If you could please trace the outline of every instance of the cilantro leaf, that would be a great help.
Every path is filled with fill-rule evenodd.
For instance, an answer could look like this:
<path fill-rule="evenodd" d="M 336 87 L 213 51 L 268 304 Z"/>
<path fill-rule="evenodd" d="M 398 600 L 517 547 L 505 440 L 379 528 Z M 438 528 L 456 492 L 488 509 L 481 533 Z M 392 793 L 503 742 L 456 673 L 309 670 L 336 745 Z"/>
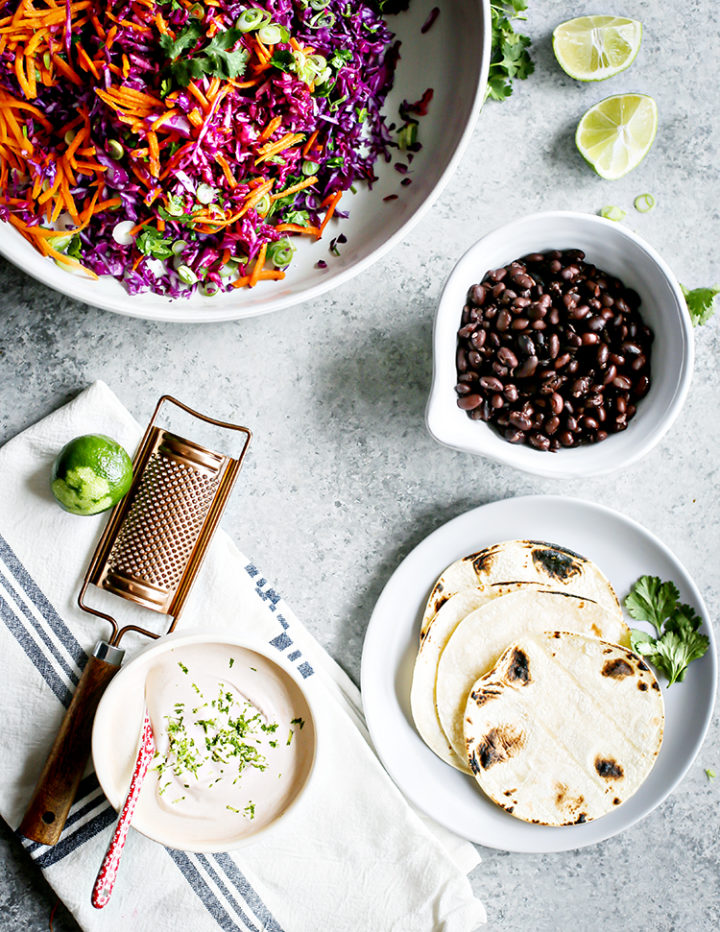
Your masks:
<path fill-rule="evenodd" d="M 198 50 L 193 54 L 180 58 L 183 52 L 195 49 L 203 31 L 202 24 L 194 20 L 173 40 L 167 35 L 160 36 L 160 46 L 170 60 L 169 70 L 176 83 L 182 87 L 186 87 L 190 81 L 206 75 L 224 78 L 238 78 L 244 73 L 249 53 L 243 48 L 232 50 L 242 35 L 241 29 L 233 27 L 215 35 L 205 47 Z"/>
<path fill-rule="evenodd" d="M 518 19 L 525 19 L 523 12 L 527 7 L 525 0 L 491 0 L 492 37 L 491 56 L 486 97 L 501 101 L 512 95 L 512 82 L 513 78 L 526 79 L 534 70 L 534 64 L 527 50 L 531 44 L 529 37 L 515 32 L 512 21 Z"/>
<path fill-rule="evenodd" d="M 653 577 L 645 575 L 638 580 L 625 600 L 625 605 L 631 617 L 637 620 L 650 622 L 656 629 L 658 636 L 661 635 L 664 621 L 673 611 L 679 597 L 679 592 L 672 582 L 662 583 L 659 577 Z"/>
<path fill-rule="evenodd" d="M 202 25 L 197 21 L 191 21 L 179 34 L 174 41 L 169 34 L 164 34 L 160 36 L 159 41 L 160 46 L 168 58 L 172 60 L 178 58 L 181 53 L 195 46 L 202 33 Z"/>
<path fill-rule="evenodd" d="M 683 680 L 689 664 L 705 654 L 709 645 L 709 638 L 698 631 L 702 620 L 693 607 L 678 601 L 679 595 L 677 587 L 671 582 L 662 582 L 659 577 L 643 576 L 635 584 L 625 600 L 625 605 L 631 617 L 653 624 L 657 636 L 635 629 L 631 629 L 631 648 L 667 677 L 669 685 Z"/>
<path fill-rule="evenodd" d="M 663 661 L 658 665 L 666 673 L 669 685 L 683 680 L 688 666 L 691 661 L 703 656 L 709 646 L 709 639 L 704 635 L 694 631 L 688 636 L 682 636 L 671 630 L 666 630 L 663 635 L 656 643 L 657 651 Z"/>
<path fill-rule="evenodd" d="M 173 255 L 171 246 L 172 244 L 171 240 L 163 238 L 162 234 L 155 227 L 145 227 L 141 233 L 136 237 L 135 244 L 141 253 L 154 258 L 163 260 L 169 258 Z"/>
<path fill-rule="evenodd" d="M 295 62 L 292 52 L 288 50 L 275 50 L 270 62 L 270 64 L 282 71 L 289 72 L 293 70 Z"/>
<path fill-rule="evenodd" d="M 720 287 L 708 288 L 700 288 L 689 290 L 681 284 L 680 286 L 686 301 L 691 320 L 694 326 L 703 325 L 709 321 L 715 312 L 715 299 L 720 292 Z"/>

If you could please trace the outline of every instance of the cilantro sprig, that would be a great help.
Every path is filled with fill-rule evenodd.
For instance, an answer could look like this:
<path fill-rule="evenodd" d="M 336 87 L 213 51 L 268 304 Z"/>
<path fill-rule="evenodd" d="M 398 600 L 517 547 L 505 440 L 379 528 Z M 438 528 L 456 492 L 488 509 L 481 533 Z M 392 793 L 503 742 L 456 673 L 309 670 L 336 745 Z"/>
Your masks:
<path fill-rule="evenodd" d="M 715 299 L 720 293 L 720 287 L 700 288 L 689 290 L 681 284 L 680 286 L 685 299 L 692 322 L 694 326 L 702 325 L 706 323 L 711 319 L 715 312 Z"/>
<path fill-rule="evenodd" d="M 169 70 L 176 83 L 182 87 L 187 87 L 190 81 L 206 75 L 227 78 L 237 78 L 244 73 L 249 53 L 243 48 L 234 51 L 235 46 L 243 34 L 241 30 L 234 27 L 216 34 L 207 45 L 195 50 L 204 31 L 204 26 L 194 19 L 173 39 L 168 35 L 161 35 L 160 44 L 166 56 L 170 61 Z"/>
<path fill-rule="evenodd" d="M 660 578 L 646 575 L 637 580 L 625 600 L 625 607 L 632 618 L 650 623 L 655 630 L 655 636 L 637 629 L 631 629 L 631 644 L 633 651 L 641 655 L 667 677 L 669 685 L 683 680 L 689 663 L 703 656 L 708 649 L 709 639 L 698 631 L 702 620 L 692 607 L 679 601 L 679 591 L 671 581 L 662 582 Z"/>
<path fill-rule="evenodd" d="M 515 32 L 513 21 L 527 19 L 523 14 L 527 7 L 526 0 L 491 0 L 492 38 L 491 55 L 486 98 L 502 101 L 512 94 L 512 83 L 514 78 L 525 79 L 534 71 L 534 64 L 528 51 L 531 41 L 529 37 Z"/>

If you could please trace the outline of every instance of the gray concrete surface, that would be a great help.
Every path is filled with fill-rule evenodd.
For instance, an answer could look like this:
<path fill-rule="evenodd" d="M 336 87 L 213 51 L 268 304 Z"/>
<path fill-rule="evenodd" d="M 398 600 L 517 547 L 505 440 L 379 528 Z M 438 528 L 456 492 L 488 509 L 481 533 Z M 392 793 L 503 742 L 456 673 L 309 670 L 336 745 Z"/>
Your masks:
<path fill-rule="evenodd" d="M 257 438 L 224 525 L 283 594 L 331 655 L 358 681 L 362 641 L 372 607 L 397 562 L 428 533 L 449 518 L 483 502 L 526 493 L 561 493 L 611 504 L 660 535 L 685 563 L 703 592 L 714 619 L 720 605 L 720 416 L 720 314 L 698 332 L 695 379 L 684 412 L 659 447 L 633 469 L 611 478 L 561 484 L 535 478 L 436 446 L 422 427 L 431 374 L 430 337 L 433 313 L 443 282 L 456 259 L 479 235 L 501 222 L 538 209 L 562 208 L 595 212 L 608 203 L 624 207 L 628 223 L 668 258 L 680 280 L 690 287 L 719 283 L 720 191 L 717 56 L 720 40 L 717 6 L 710 0 L 665 4 L 628 0 L 610 10 L 642 20 L 646 30 L 640 56 L 629 71 L 601 85 L 579 85 L 558 70 L 549 39 L 554 25 L 581 12 L 603 12 L 601 4 L 532 1 L 526 30 L 533 37 L 536 72 L 502 105 L 487 104 L 459 170 L 432 212 L 393 253 L 360 277 L 316 302 L 263 318 L 207 327 L 152 324 L 116 317 L 62 298 L 0 261 L 2 292 L 0 347 L 0 442 L 8 438 L 101 376 L 143 423 L 163 390 L 253 426 Z M 675 794 L 639 825 L 593 848 L 553 856 L 524 856 L 485 850 L 472 884 L 487 905 L 491 932 L 609 930 L 705 932 L 720 925 L 719 780 L 708 782 L 703 768 L 720 769 L 718 714 L 704 747 Z M 650 93 L 658 103 L 661 124 L 653 150 L 638 170 L 613 184 L 596 177 L 575 151 L 573 136 L 578 117 L 594 102 L 625 89 Z M 0 832 L 0 930 L 45 931 L 55 899 L 5 827 Z M 642 217 L 631 209 L 634 196 L 647 190 L 655 195 L 658 207 Z M 58 932 L 77 928 L 60 908 L 53 924 Z"/>

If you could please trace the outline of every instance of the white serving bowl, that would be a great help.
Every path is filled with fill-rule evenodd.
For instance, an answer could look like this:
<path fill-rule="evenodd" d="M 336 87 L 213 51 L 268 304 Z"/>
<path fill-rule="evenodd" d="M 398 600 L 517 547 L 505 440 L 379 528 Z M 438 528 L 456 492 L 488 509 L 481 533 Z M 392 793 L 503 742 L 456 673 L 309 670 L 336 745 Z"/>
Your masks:
<path fill-rule="evenodd" d="M 234 665 L 228 660 L 237 658 L 236 674 L 249 659 L 254 672 L 248 676 L 261 675 L 270 681 L 269 689 L 276 695 L 285 696 L 302 721 L 303 753 L 292 772 L 281 803 L 273 805 L 273 814 L 257 823 L 243 820 L 233 823 L 232 818 L 204 822 L 198 814 L 175 813 L 157 806 L 155 785 L 159 778 L 150 771 L 145 778 L 131 827 L 155 842 L 184 851 L 207 852 L 231 851 L 253 843 L 273 831 L 298 804 L 310 782 L 317 757 L 318 713 L 298 675 L 289 667 L 278 662 L 253 643 L 222 633 L 175 633 L 156 641 L 137 656 L 115 676 L 102 697 L 94 719 L 92 737 L 92 758 L 98 780 L 111 805 L 119 811 L 125 800 L 129 787 L 145 713 L 145 693 L 147 676 L 159 660 L 183 660 L 194 647 L 205 648 L 209 646 L 220 651 L 221 659 L 218 668 L 227 671 Z M 201 678 L 209 672 L 201 667 L 191 670 L 191 674 Z M 254 695 L 248 679 L 249 696 Z M 263 801 L 261 796 L 257 801 L 259 810 Z"/>
<path fill-rule="evenodd" d="M 432 28 L 422 35 L 421 27 L 436 4 L 434 0 L 414 0 L 408 11 L 387 18 L 391 29 L 401 41 L 401 55 L 396 69 L 394 86 L 383 108 L 389 122 L 399 124 L 398 109 L 403 100 L 417 101 L 429 87 L 435 92 L 426 116 L 420 118 L 418 141 L 423 145 L 410 167 L 411 186 L 401 187 L 404 176 L 395 171 L 394 163 L 404 160 L 399 150 L 389 164 L 380 160 L 375 167 L 378 178 L 372 189 L 360 184 L 355 195 L 346 192 L 340 206 L 351 213 L 346 220 L 331 221 L 322 239 L 311 243 L 308 237 L 294 237 L 297 252 L 283 282 L 263 281 L 251 290 L 245 288 L 211 297 L 195 294 L 189 299 L 171 299 L 148 293 L 129 295 L 123 285 L 108 275 L 95 282 L 58 266 L 52 259 L 43 257 L 8 223 L 0 221 L 0 253 L 28 274 L 52 288 L 85 303 L 128 316 L 160 321 L 205 322 L 232 320 L 260 315 L 312 300 L 364 270 L 402 240 L 435 201 L 455 169 L 470 138 L 485 95 L 490 56 L 490 0 L 456 0 L 444 5 Z M 343 232 L 348 239 L 337 257 L 330 253 L 328 243 Z M 317 269 L 318 259 L 327 261 L 327 269 Z M 383 198 L 395 195 L 398 199 L 387 202 Z"/>
<path fill-rule="evenodd" d="M 650 245 L 624 225 L 587 214 L 560 211 L 541 213 L 519 219 L 490 232 L 471 247 L 453 269 L 443 291 L 435 319 L 433 342 L 434 361 L 432 386 L 426 413 L 427 428 L 433 437 L 443 444 L 539 475 L 555 478 L 587 477 L 604 474 L 629 466 L 649 452 L 661 439 L 680 412 L 691 382 L 694 357 L 693 331 L 681 289 L 670 268 Z M 533 252 L 572 248 L 584 250 L 588 262 L 617 277 L 641 295 L 640 315 L 655 334 L 651 359 L 651 387 L 625 431 L 611 435 L 602 442 L 548 452 L 509 443 L 485 422 L 472 420 L 458 406 L 455 392 L 457 335 L 469 286 L 481 281 L 486 272 Z"/>

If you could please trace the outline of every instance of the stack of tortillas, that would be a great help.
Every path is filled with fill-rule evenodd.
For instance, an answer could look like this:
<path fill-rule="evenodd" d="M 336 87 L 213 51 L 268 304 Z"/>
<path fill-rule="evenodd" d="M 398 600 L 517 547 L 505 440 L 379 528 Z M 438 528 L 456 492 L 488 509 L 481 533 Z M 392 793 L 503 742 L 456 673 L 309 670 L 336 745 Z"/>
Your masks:
<path fill-rule="evenodd" d="M 411 705 L 416 727 L 427 745 L 448 764 L 473 775 L 485 794 L 517 818 L 549 825 L 581 823 L 603 815 L 629 798 L 647 777 L 660 750 L 664 724 L 663 701 L 657 681 L 643 660 L 629 650 L 630 638 L 616 594 L 606 576 L 589 560 L 553 544 L 517 539 L 495 545 L 453 563 L 436 581 L 425 608 L 412 684 Z"/>

